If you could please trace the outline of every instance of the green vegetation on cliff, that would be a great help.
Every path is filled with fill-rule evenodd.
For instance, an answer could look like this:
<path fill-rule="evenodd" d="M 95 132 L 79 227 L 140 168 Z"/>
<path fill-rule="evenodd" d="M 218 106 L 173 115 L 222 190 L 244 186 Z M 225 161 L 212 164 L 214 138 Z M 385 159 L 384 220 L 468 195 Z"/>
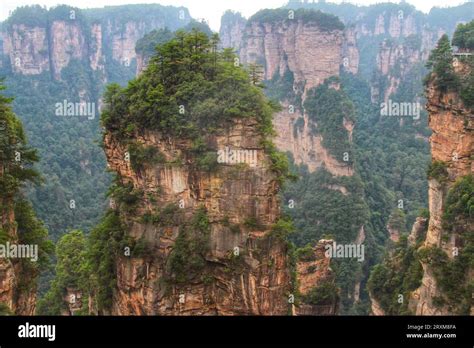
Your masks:
<path fill-rule="evenodd" d="M 257 117 L 262 128 L 266 130 L 271 123 L 272 105 L 265 100 L 260 89 L 250 84 L 248 74 L 242 69 L 234 64 L 234 56 L 229 51 L 217 52 L 218 37 L 211 38 L 199 31 L 186 32 L 178 31 L 172 40 L 157 47 L 157 53 L 152 59 L 145 72 L 123 89 L 115 85 L 109 86 L 105 98 L 107 107 L 102 116 L 102 122 L 108 132 L 120 133 L 123 137 L 131 136 L 124 131 L 133 127 L 140 130 L 146 129 L 166 132 L 173 135 L 194 138 L 229 126 L 234 118 Z"/>
<path fill-rule="evenodd" d="M 347 123 L 352 125 L 355 120 L 355 112 L 353 104 L 343 91 L 335 89 L 332 85 L 338 86 L 340 82 L 338 78 L 330 78 L 317 87 L 308 91 L 308 95 L 304 103 L 304 107 L 313 123 L 313 132 L 322 136 L 322 145 L 328 150 L 330 154 L 340 162 L 348 165 L 353 163 L 352 145 L 349 138 L 349 132 L 344 125 Z"/>
<path fill-rule="evenodd" d="M 29 146 L 28 146 L 25 133 L 21 122 L 12 111 L 10 104 L 14 98 L 9 98 L 1 94 L 0 97 L 0 156 L 0 163 L 2 166 L 0 181 L 0 193 L 4 199 L 12 198 L 27 182 L 39 183 L 37 170 L 33 169 L 33 165 L 38 161 L 37 151 Z M 4 91 L 3 79 L 0 83 L 0 91 Z"/>
<path fill-rule="evenodd" d="M 205 208 L 201 207 L 196 212 L 189 225 L 180 226 L 180 232 L 172 250 L 169 261 L 169 267 L 170 277 L 174 282 L 179 284 L 188 282 L 199 276 L 204 277 L 202 273 L 206 265 L 205 257 L 210 248 L 210 225 Z"/>
<path fill-rule="evenodd" d="M 411 291 L 415 290 L 420 286 L 423 273 L 422 265 L 416 252 L 416 247 L 408 245 L 406 235 L 401 237 L 400 241 L 396 245 L 392 254 L 384 260 L 384 262 L 374 267 L 371 273 L 367 286 L 371 294 L 379 303 L 386 315 L 407 315 L 411 314 L 408 308 L 408 304 Z"/>
<path fill-rule="evenodd" d="M 445 33 L 440 39 L 436 47 L 431 53 L 427 65 L 432 71 L 425 77 L 425 85 L 433 84 L 438 91 L 442 93 L 452 92 L 457 93 L 466 107 L 472 109 L 474 108 L 474 56 L 453 56 L 453 51 L 448 37 Z M 473 50 L 472 46 L 474 41 L 474 21 L 464 25 L 460 24 L 457 28 L 454 34 L 452 43 L 463 50 Z M 467 73 L 455 73 L 455 66 L 459 64 L 467 66 Z"/>
<path fill-rule="evenodd" d="M 123 257 L 128 249 L 130 252 L 129 256 L 134 257 L 133 251 L 136 247 L 137 243 L 125 237 L 124 228 L 117 212 L 108 211 L 97 226 L 87 238 L 81 231 L 73 231 L 63 236 L 58 242 L 56 248 L 57 257 L 56 274 L 49 290 L 39 302 L 37 311 L 38 315 L 58 315 L 69 311 L 69 305 L 73 304 L 66 296 L 69 291 L 81 294 L 82 302 L 75 314 L 89 314 L 89 299 L 93 300 L 91 308 L 101 314 L 109 310 L 112 304 L 113 291 L 116 285 L 116 263 L 119 257 Z"/>
<path fill-rule="evenodd" d="M 235 55 L 229 50 L 217 51 L 218 38 L 193 29 L 191 32 L 177 31 L 171 40 L 156 47 L 156 53 L 146 70 L 137 78 L 131 81 L 125 89 L 115 84 L 110 84 L 105 94 L 106 107 L 102 114 L 102 123 L 107 131 L 113 133 L 125 142 L 130 141 L 138 131 L 152 130 L 179 137 L 187 138 L 193 142 L 192 150 L 196 165 L 201 170 L 212 171 L 216 162 L 215 150 L 208 146 L 206 137 L 222 129 L 227 129 L 232 126 L 235 120 L 246 118 L 255 118 L 258 122 L 257 127 L 263 137 L 262 145 L 266 148 L 272 162 L 270 167 L 278 174 L 281 181 L 287 174 L 288 166 L 284 158 L 277 153 L 272 143 L 267 138 L 273 134 L 272 115 L 278 107 L 266 99 L 259 85 L 251 83 L 248 71 L 235 64 Z"/>
<path fill-rule="evenodd" d="M 344 30 L 344 25 L 336 16 L 318 11 L 302 9 L 293 10 L 283 9 L 265 9 L 258 12 L 248 19 L 249 26 L 253 23 L 275 23 L 282 22 L 301 21 L 306 24 L 316 24 L 322 31 Z"/>
<path fill-rule="evenodd" d="M 428 68 L 432 69 L 432 73 L 428 76 L 427 82 L 433 82 L 438 90 L 445 93 L 449 90 L 456 90 L 459 85 L 459 77 L 454 73 L 452 50 L 448 36 L 445 33 L 439 40 L 436 48 L 431 53 L 427 65 Z"/>
<path fill-rule="evenodd" d="M 158 4 L 128 4 L 130 5 L 110 6 L 106 6 L 102 8 L 96 8 L 83 10 L 91 22 L 107 24 L 107 22 L 110 22 L 123 31 L 128 23 L 133 22 L 141 22 L 151 31 L 152 22 L 160 21 L 164 27 L 172 31 L 184 26 L 190 22 L 190 15 L 188 9 L 184 7 L 166 6 Z M 156 29 L 156 22 L 154 26 Z"/>
<path fill-rule="evenodd" d="M 463 49 L 474 50 L 474 21 L 464 24 L 459 24 L 453 36 L 452 44 L 457 47 Z"/>
<path fill-rule="evenodd" d="M 78 231 L 72 231 L 60 238 L 56 246 L 56 255 L 57 259 L 56 270 L 56 275 L 46 295 L 38 302 L 37 314 L 42 315 L 60 315 L 68 312 L 68 304 L 73 304 L 80 299 L 72 298 L 68 298 L 68 290 L 81 293 L 83 303 L 87 303 L 90 287 L 90 281 L 86 263 L 87 251 L 86 238 L 82 232 Z M 82 313 L 87 315 L 87 305 L 86 308 Z"/>
<path fill-rule="evenodd" d="M 152 56 L 156 51 L 156 46 L 164 43 L 172 39 L 173 33 L 166 28 L 165 29 L 155 30 L 149 33 L 139 40 L 137 41 L 135 49 L 137 54 L 141 54 L 147 56 Z"/>
<path fill-rule="evenodd" d="M 33 27 L 46 27 L 48 16 L 47 17 L 48 10 L 38 5 L 33 6 L 27 6 L 17 7 L 12 13 L 10 17 L 6 20 L 7 28 L 11 28 L 12 25 L 22 25 Z"/>
<path fill-rule="evenodd" d="M 227 10 L 223 15 L 221 18 L 221 28 L 225 26 L 226 25 L 231 26 L 239 22 L 246 22 L 246 20 L 242 15 L 240 12 L 235 12 L 231 10 Z"/>
<path fill-rule="evenodd" d="M 428 179 L 433 179 L 437 180 L 441 184 L 445 183 L 448 178 L 448 175 L 447 166 L 445 162 L 437 160 L 430 163 L 427 173 Z"/>
<path fill-rule="evenodd" d="M 474 175 L 472 174 L 459 178 L 449 191 L 446 199 L 445 208 L 445 212 L 443 216 L 444 228 L 449 230 L 453 230 L 459 222 L 466 222 L 473 221 L 474 217 Z"/>
<path fill-rule="evenodd" d="M 10 105 L 12 98 L 5 97 L 2 92 L 0 96 L 0 214 L 3 218 L 0 227 L 0 243 L 12 242 L 23 245 L 36 245 L 38 249 L 38 258 L 36 262 L 29 258 L 12 259 L 16 272 L 17 286 L 15 290 L 16 294 L 24 292 L 36 291 L 38 275 L 48 267 L 53 248 L 52 244 L 48 239 L 48 232 L 41 221 L 37 218 L 30 204 L 24 197 L 24 192 L 29 184 L 36 184 L 40 182 L 39 175 L 33 167 L 38 160 L 37 151 L 28 145 L 21 121 L 16 116 L 13 112 Z M 11 225 L 7 221 L 13 209 L 15 219 Z M 0 84 L 0 92 L 6 90 L 2 80 Z M 16 228 L 16 239 L 11 232 Z"/>

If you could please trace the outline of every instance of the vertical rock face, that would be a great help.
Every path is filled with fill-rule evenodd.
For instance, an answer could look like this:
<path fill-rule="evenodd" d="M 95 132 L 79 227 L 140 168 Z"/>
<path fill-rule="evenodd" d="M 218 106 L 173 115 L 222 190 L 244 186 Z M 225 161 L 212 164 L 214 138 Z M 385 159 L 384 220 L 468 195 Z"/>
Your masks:
<path fill-rule="evenodd" d="M 261 22 L 255 21 L 249 22 L 245 29 L 240 47 L 240 56 L 243 64 L 256 63 L 264 66 L 264 79 L 269 80 L 282 77 L 289 72 L 293 77 L 292 94 L 299 95 L 303 104 L 308 90 L 321 84 L 329 77 L 339 75 L 343 45 L 343 30 L 333 30 L 329 31 L 321 29 L 318 23 L 306 23 L 297 19 L 289 21 Z M 275 143 L 281 151 L 292 153 L 296 164 L 306 164 L 311 172 L 323 166 L 334 175 L 339 176 L 353 175 L 353 171 L 351 167 L 339 162 L 329 154 L 327 150 L 321 145 L 322 137 L 311 132 L 313 125 L 302 108 L 287 100 L 281 100 L 282 110 L 274 117 L 274 126 L 277 133 Z M 356 55 L 349 41 L 345 48 L 347 54 Z M 352 134 L 353 124 L 348 120 L 343 126 Z M 348 69 L 357 69 L 354 65 Z"/>
<path fill-rule="evenodd" d="M 55 79 L 60 79 L 62 69 L 68 66 L 71 60 L 78 60 L 88 63 L 93 70 L 104 70 L 106 58 L 111 59 L 126 67 L 130 67 L 136 58 L 135 47 L 136 42 L 150 31 L 168 26 L 176 26 L 172 18 L 168 18 L 157 10 L 155 18 L 132 19 L 124 23 L 111 12 L 110 18 L 103 20 L 92 20 L 90 24 L 79 19 L 79 9 L 76 18 L 70 19 L 68 10 L 67 18 L 54 18 L 42 25 L 38 26 L 25 23 L 14 24 L 0 34 L 3 40 L 3 55 L 8 58 L 13 72 L 25 75 L 37 75 L 50 70 Z M 178 17 L 178 8 L 176 8 L 176 22 L 186 25 L 190 19 L 186 9 Z M 0 61 L 4 58 L 0 56 Z"/>
<path fill-rule="evenodd" d="M 412 69 L 418 64 L 427 60 L 430 51 L 435 45 L 441 35 L 436 35 L 435 31 L 425 24 L 420 15 L 415 12 L 406 13 L 411 10 L 400 8 L 384 11 L 378 15 L 373 28 L 366 24 L 369 19 L 363 16 L 355 26 L 356 41 L 363 42 L 371 39 L 373 45 L 379 45 L 375 58 L 375 69 L 369 66 L 365 69 L 371 70 L 375 77 L 372 81 L 372 101 L 376 103 L 381 101 L 385 102 L 398 91 L 402 80 L 411 73 Z M 381 78 L 387 82 L 380 85 Z M 363 47 L 359 45 L 359 50 Z"/>
<path fill-rule="evenodd" d="M 339 73 L 343 35 L 341 30 L 328 31 L 322 31 L 317 24 L 305 23 L 301 20 L 290 22 L 261 23 L 255 22 L 249 23 L 244 34 L 245 41 L 242 45 L 240 52 L 242 63 L 256 63 L 263 64 L 265 68 L 265 80 L 271 80 L 276 73 L 281 76 L 289 69 L 294 75 L 294 86 L 302 84 L 305 91 L 320 84 L 326 79 Z"/>
<path fill-rule="evenodd" d="M 161 227 L 135 220 L 132 215 L 120 214 L 131 236 L 136 240 L 144 239 L 151 250 L 150 255 L 138 259 L 122 258 L 117 262 L 117 281 L 118 289 L 114 297 L 112 314 L 128 315 L 283 315 L 289 312 L 288 295 L 290 288 L 290 277 L 286 244 L 270 233 L 271 226 L 280 218 L 277 182 L 274 175 L 268 168 L 269 160 L 260 143 L 261 137 L 256 130 L 256 123 L 251 120 L 243 120 L 207 140 L 217 150 L 227 148 L 254 151 L 257 160 L 255 166 L 220 165 L 218 171 L 210 173 L 198 171 L 191 166 L 193 159 L 185 156 L 191 143 L 156 133 L 147 133 L 137 138 L 140 143 L 157 149 L 169 160 L 183 157 L 185 165 L 180 166 L 158 165 L 136 173 L 124 159 L 126 150 L 113 136 L 105 136 L 105 149 L 109 164 L 125 182 L 132 183 L 134 188 L 143 190 L 145 199 L 141 201 L 137 211 L 143 213 L 157 206 L 161 207 L 179 202 L 182 209 L 178 209 L 176 222 Z M 189 232 L 183 227 L 203 206 L 207 212 L 210 228 L 208 239 L 209 249 L 205 256 L 204 277 L 196 277 L 182 283 L 167 280 L 171 253 L 182 233 Z M 246 221 L 258 221 L 258 227 L 248 228 Z M 158 200 L 152 204 L 151 198 Z"/>
<path fill-rule="evenodd" d="M 352 166 L 343 163 L 334 158 L 322 144 L 322 136 L 316 134 L 312 131 L 313 123 L 306 114 L 302 115 L 298 109 L 290 113 L 290 104 L 287 102 L 282 102 L 283 111 L 277 113 L 274 119 L 274 126 L 278 136 L 275 139 L 275 143 L 280 150 L 284 152 L 290 152 L 294 157 L 296 164 L 302 164 L 307 165 L 310 172 L 314 172 L 319 168 L 323 167 L 334 176 L 352 176 L 354 172 Z M 354 126 L 352 122 L 347 120 L 345 124 L 347 130 L 350 136 Z M 297 122 L 301 122 L 302 126 L 296 126 Z"/>
<path fill-rule="evenodd" d="M 80 25 L 76 22 L 54 21 L 51 25 L 49 29 L 51 37 L 49 41 L 50 49 L 50 57 L 53 73 L 55 78 L 59 80 L 62 69 L 68 65 L 71 59 L 76 59 L 81 60 L 88 56 L 88 52 L 83 31 Z"/>
<path fill-rule="evenodd" d="M 408 241 L 410 246 L 415 246 L 417 241 L 421 239 L 426 231 L 427 229 L 428 219 L 423 217 L 418 217 L 415 222 L 412 228 L 412 230 L 408 237 Z"/>
<path fill-rule="evenodd" d="M 89 59 L 91 68 L 95 71 L 100 70 L 98 71 L 103 71 L 105 67 L 104 64 L 105 62 L 103 46 L 103 35 L 102 26 L 96 23 L 91 26 L 91 43 Z"/>
<path fill-rule="evenodd" d="M 122 63 L 122 65 L 129 66 L 136 57 L 135 46 L 137 41 L 143 37 L 149 30 L 164 28 L 165 22 L 156 19 L 149 24 L 142 22 L 127 22 L 124 27 L 123 31 L 117 26 L 109 22 L 107 26 L 107 36 L 111 37 L 112 57 L 115 61 Z"/>
<path fill-rule="evenodd" d="M 221 22 L 221 26 L 219 34 L 221 42 L 220 45 L 224 48 L 234 48 L 237 52 L 240 50 L 242 42 L 242 37 L 245 31 L 246 21 L 239 13 L 227 12 L 223 17 Z"/>
<path fill-rule="evenodd" d="M 371 302 L 371 314 L 375 316 L 384 316 L 386 315 L 379 302 L 372 296 L 370 296 Z"/>
<path fill-rule="evenodd" d="M 457 93 L 441 93 L 431 83 L 427 90 L 427 109 L 429 113 L 429 124 L 433 132 L 430 141 L 433 161 L 441 161 L 445 163 L 448 174 L 446 182 L 441 183 L 436 179 L 429 180 L 429 204 L 430 216 L 428 230 L 424 244 L 426 247 L 433 246 L 441 248 L 451 259 L 453 247 L 457 247 L 455 235 L 450 235 L 447 241 L 442 239 L 442 234 L 446 233 L 443 228 L 442 221 L 447 193 L 457 179 L 463 176 L 474 173 L 474 163 L 472 155 L 474 151 L 474 120 L 472 112 L 463 105 Z M 417 315 L 445 315 L 452 314 L 446 306 L 441 308 L 434 305 L 433 299 L 440 296 L 441 292 L 434 276 L 432 267 L 428 264 L 423 264 L 424 273 L 421 286 L 413 294 L 409 305 Z M 458 74 L 465 74 L 469 73 L 467 66 L 459 62 L 456 68 Z M 470 230 L 465 233 L 472 233 L 472 225 L 466 227 Z"/>
<path fill-rule="evenodd" d="M 413 36 L 413 45 L 408 45 L 405 43 L 398 43 L 388 40 L 384 40 L 381 44 L 376 57 L 376 74 L 379 78 L 384 77 L 387 81 L 386 86 L 382 88 L 376 84 L 372 86 L 372 99 L 375 103 L 380 99 L 386 103 L 391 95 L 395 94 L 399 89 L 402 79 L 409 75 L 412 68 L 421 63 L 427 60 L 430 49 L 417 46 L 415 42 L 420 40 Z"/>
<path fill-rule="evenodd" d="M 0 303 L 6 304 L 14 314 L 27 316 L 34 315 L 36 304 L 36 286 L 24 288 L 20 285 L 22 278 L 26 276 L 23 271 L 21 264 L 17 259 L 11 259 L 0 257 Z M 0 229 L 9 237 L 8 241 L 12 244 L 18 243 L 18 237 L 12 200 L 6 197 L 1 199 L 2 208 L 0 212 Z"/>
<path fill-rule="evenodd" d="M 48 27 L 30 27 L 25 24 L 16 24 L 12 25 L 11 29 L 2 33 L 4 41 L 4 54 L 9 56 L 11 65 L 13 72 L 26 75 L 37 75 L 47 71 L 52 71 L 53 76 L 59 80 L 63 68 L 67 66 L 72 59 L 84 60 L 89 54 L 89 50 L 86 41 L 86 34 L 83 27 L 77 22 L 57 20 L 52 22 Z M 95 46 L 99 47 L 101 43 L 95 41 Z"/>
<path fill-rule="evenodd" d="M 12 70 L 16 73 L 20 73 L 26 75 L 32 75 L 39 74 L 50 69 L 49 62 L 49 52 L 47 32 L 46 28 L 38 27 L 32 27 L 22 24 L 14 24 L 11 32 L 3 32 L 2 34 L 4 45 L 4 55 L 8 56 L 10 61 Z"/>
<path fill-rule="evenodd" d="M 298 260 L 296 267 L 298 291 L 301 296 L 307 296 L 316 286 L 320 286 L 322 284 L 334 284 L 335 280 L 335 276 L 330 267 L 330 258 L 325 256 L 326 251 L 325 246 L 334 242 L 331 240 L 322 240 L 313 248 L 311 257 L 302 260 Z M 337 294 L 335 293 L 333 298 L 323 301 L 320 303 L 312 303 L 308 301 L 301 303 L 295 310 L 296 315 L 334 315 L 338 314 L 339 303 Z"/>
<path fill-rule="evenodd" d="M 344 37 L 342 50 L 343 64 L 344 69 L 349 72 L 353 74 L 357 74 L 358 72 L 360 58 L 359 51 L 357 47 L 357 32 L 355 26 L 349 26 L 344 32 Z"/>

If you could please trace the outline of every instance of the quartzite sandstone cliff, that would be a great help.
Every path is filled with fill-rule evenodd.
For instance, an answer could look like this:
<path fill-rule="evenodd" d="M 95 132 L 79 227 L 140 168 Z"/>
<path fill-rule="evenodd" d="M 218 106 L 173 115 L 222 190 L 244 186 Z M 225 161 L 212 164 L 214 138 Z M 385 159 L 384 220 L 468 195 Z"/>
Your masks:
<path fill-rule="evenodd" d="M 433 132 L 430 141 L 433 161 L 441 161 L 446 164 L 448 175 L 446 182 L 440 183 L 435 177 L 429 181 L 429 206 L 430 216 L 428 229 L 424 247 L 435 246 L 441 248 L 451 259 L 454 255 L 453 248 L 460 247 L 455 234 L 450 235 L 446 242 L 442 237 L 443 232 L 442 219 L 448 190 L 452 187 L 457 178 L 474 173 L 474 162 L 472 156 L 474 152 L 474 113 L 464 106 L 458 94 L 453 92 L 442 93 L 431 83 L 427 89 L 427 109 L 429 113 L 429 125 Z M 434 276 L 432 267 L 428 264 L 423 264 L 424 273 L 421 286 L 412 295 L 409 306 L 416 315 L 447 315 L 452 314 L 446 306 L 440 307 L 433 303 L 434 299 L 440 295 L 441 291 Z M 468 65 L 459 62 L 455 67 L 458 74 L 462 75 L 470 73 Z M 468 224 L 466 233 L 474 233 L 472 224 Z"/>
<path fill-rule="evenodd" d="M 105 149 L 110 167 L 118 173 L 122 181 L 133 184 L 134 188 L 143 190 L 145 199 L 141 201 L 137 211 L 139 215 L 170 204 L 181 204 L 177 222 L 162 227 L 138 221 L 132 216 L 122 212 L 121 216 L 126 225 L 127 233 L 136 240 L 144 238 L 151 251 L 147 257 L 132 259 L 124 257 L 117 261 L 117 290 L 114 297 L 112 314 L 128 315 L 285 315 L 291 312 L 291 276 L 287 246 L 285 242 L 272 234 L 271 227 L 281 217 L 278 195 L 279 186 L 274 175 L 268 168 L 269 159 L 260 143 L 261 137 L 256 130 L 256 123 L 252 120 L 237 121 L 227 130 L 222 130 L 215 136 L 210 136 L 207 140 L 216 150 L 228 147 L 237 150 L 251 150 L 257 153 L 257 163 L 255 167 L 249 166 L 220 164 L 218 170 L 210 173 L 198 171 L 192 165 L 194 159 L 188 155 L 189 142 L 154 132 L 148 132 L 136 138 L 140 143 L 160 150 L 167 160 L 183 158 L 183 166 L 156 165 L 137 173 L 124 158 L 126 150 L 113 136 L 107 135 L 105 139 Z M 200 207 L 205 207 L 210 222 L 209 249 L 205 256 L 204 277 L 196 277 L 184 283 L 166 282 L 170 255 L 180 233 L 186 233 L 186 229 L 180 231 L 180 227 L 192 218 Z M 258 227 L 249 228 L 246 223 L 250 220 L 258 221 Z"/>

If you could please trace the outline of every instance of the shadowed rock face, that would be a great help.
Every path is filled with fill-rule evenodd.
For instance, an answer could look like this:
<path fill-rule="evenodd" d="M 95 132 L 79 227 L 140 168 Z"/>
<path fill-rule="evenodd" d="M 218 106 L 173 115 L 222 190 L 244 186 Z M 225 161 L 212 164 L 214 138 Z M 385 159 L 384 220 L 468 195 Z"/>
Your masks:
<path fill-rule="evenodd" d="M 113 303 L 113 314 L 127 315 L 283 315 L 289 312 L 288 296 L 291 286 L 286 242 L 271 236 L 270 228 L 280 217 L 279 199 L 277 195 L 279 187 L 274 174 L 269 169 L 269 160 L 260 143 L 261 137 L 256 130 L 256 123 L 250 119 L 234 123 L 229 129 L 207 138 L 208 144 L 217 151 L 226 147 L 234 149 L 255 151 L 257 158 L 256 166 L 237 164 L 220 164 L 216 170 L 210 173 L 197 170 L 193 165 L 195 159 L 189 156 L 190 141 L 174 139 L 158 133 L 146 133 L 136 138 L 141 144 L 157 148 L 168 161 L 182 157 L 182 166 L 161 165 L 151 166 L 139 172 L 135 172 L 124 158 L 127 150 L 111 135 L 105 137 L 105 149 L 110 167 L 117 172 L 123 181 L 132 183 L 135 188 L 143 190 L 144 194 L 135 213 L 131 215 L 122 212 L 121 217 L 126 225 L 127 233 L 136 240 L 144 238 L 151 252 L 142 258 L 121 258 L 117 263 L 117 289 Z M 204 266 L 200 273 L 189 277 L 185 282 L 168 281 L 170 256 L 180 233 L 187 233 L 187 225 L 201 206 L 206 209 L 210 227 Z M 162 226 L 140 222 L 135 217 L 152 209 L 178 203 L 181 208 L 176 214 L 176 222 Z M 245 223 L 252 218 L 258 225 L 250 229 Z"/>
<path fill-rule="evenodd" d="M 424 245 L 440 247 L 452 258 L 452 248 L 456 246 L 456 239 L 454 235 L 450 235 L 447 242 L 441 238 L 443 232 L 442 219 L 448 191 L 459 177 L 474 173 L 474 162 L 472 156 L 474 152 L 474 121 L 472 112 L 463 105 L 457 93 L 450 93 L 442 94 L 431 84 L 427 89 L 427 109 L 429 113 L 429 124 L 433 132 L 430 141 L 433 161 L 442 161 L 446 163 L 448 174 L 447 183 L 441 184 L 435 179 L 429 180 L 429 204 L 430 216 L 428 229 Z M 423 264 L 424 273 L 421 287 L 414 292 L 409 307 L 418 315 L 447 315 L 452 314 L 447 307 L 439 308 L 433 304 L 433 298 L 440 296 L 441 292 L 434 277 L 432 268 L 427 264 Z M 468 74 L 466 65 L 459 63 L 456 69 L 458 74 Z M 467 226 L 467 233 L 472 232 L 472 224 Z"/>

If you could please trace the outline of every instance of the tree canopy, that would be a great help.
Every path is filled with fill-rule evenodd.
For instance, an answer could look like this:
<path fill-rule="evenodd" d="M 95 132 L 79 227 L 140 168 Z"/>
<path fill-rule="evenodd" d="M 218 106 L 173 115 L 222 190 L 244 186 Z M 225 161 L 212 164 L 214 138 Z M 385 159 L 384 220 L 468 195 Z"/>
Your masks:
<path fill-rule="evenodd" d="M 457 47 L 461 49 L 465 49 L 474 50 L 474 20 L 470 22 L 465 24 L 459 24 L 453 36 L 452 44 Z"/>

